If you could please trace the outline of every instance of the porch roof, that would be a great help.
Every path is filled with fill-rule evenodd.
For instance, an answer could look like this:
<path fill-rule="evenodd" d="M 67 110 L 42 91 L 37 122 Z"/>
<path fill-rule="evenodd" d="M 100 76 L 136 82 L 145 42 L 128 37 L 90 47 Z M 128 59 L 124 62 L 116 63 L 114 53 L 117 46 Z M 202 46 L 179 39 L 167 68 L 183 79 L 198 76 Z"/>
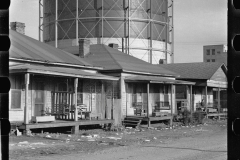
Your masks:
<path fill-rule="evenodd" d="M 128 76 L 126 77 L 125 78 L 125 82 L 142 82 L 157 83 L 172 84 L 182 84 L 191 85 L 195 85 L 195 82 L 184 81 L 180 80 L 171 79 L 162 77 L 144 76 Z"/>
<path fill-rule="evenodd" d="M 21 64 L 19 65 L 10 66 L 9 68 L 9 72 L 12 73 L 31 73 L 49 75 L 62 76 L 80 78 L 96 79 L 113 80 L 119 80 L 119 78 L 111 76 L 109 76 L 93 72 L 89 72 L 85 70 L 75 69 L 59 67 L 52 67 L 40 65 L 24 64 Z"/>

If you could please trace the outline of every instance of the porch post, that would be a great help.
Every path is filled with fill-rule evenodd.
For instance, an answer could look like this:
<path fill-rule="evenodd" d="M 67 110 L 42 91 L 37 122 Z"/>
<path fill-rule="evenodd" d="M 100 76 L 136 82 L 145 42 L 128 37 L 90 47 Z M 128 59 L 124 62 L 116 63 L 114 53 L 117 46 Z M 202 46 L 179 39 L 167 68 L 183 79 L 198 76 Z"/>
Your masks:
<path fill-rule="evenodd" d="M 78 116 L 77 103 L 77 94 L 78 82 L 78 78 L 75 78 L 74 81 L 74 88 L 75 92 L 74 105 L 75 106 L 74 113 L 74 121 L 78 121 Z"/>
<path fill-rule="evenodd" d="M 173 84 L 171 84 L 171 115 L 170 126 L 172 126 L 173 122 L 172 124 L 173 118 Z"/>
<path fill-rule="evenodd" d="M 147 83 L 147 115 L 148 127 L 150 127 L 149 113 L 150 102 L 149 99 L 150 101 L 149 94 L 149 83 Z"/>
<path fill-rule="evenodd" d="M 24 112 L 25 110 L 24 117 L 24 124 L 29 124 L 29 118 L 27 117 L 29 117 L 28 113 L 29 115 L 28 106 L 28 97 L 29 83 L 29 73 L 26 73 L 25 76 L 25 108 Z"/>
<path fill-rule="evenodd" d="M 58 0 L 55 0 L 55 6 L 56 4 L 55 9 L 55 48 L 58 48 Z"/>
<path fill-rule="evenodd" d="M 207 98 L 207 94 L 208 96 L 207 91 L 207 84 L 205 87 L 205 112 L 207 112 L 207 102 L 208 104 Z"/>
<path fill-rule="evenodd" d="M 111 115 L 111 119 L 113 119 L 113 115 L 114 101 L 114 80 L 112 83 L 112 102 Z"/>
<path fill-rule="evenodd" d="M 221 108 L 220 103 L 220 88 L 218 88 L 218 107 L 217 105 L 218 109 L 218 113 L 220 113 L 220 106 Z"/>
<path fill-rule="evenodd" d="M 193 106 L 193 101 L 192 98 L 193 100 L 192 95 L 192 85 L 190 85 L 190 112 L 192 116 Z"/>

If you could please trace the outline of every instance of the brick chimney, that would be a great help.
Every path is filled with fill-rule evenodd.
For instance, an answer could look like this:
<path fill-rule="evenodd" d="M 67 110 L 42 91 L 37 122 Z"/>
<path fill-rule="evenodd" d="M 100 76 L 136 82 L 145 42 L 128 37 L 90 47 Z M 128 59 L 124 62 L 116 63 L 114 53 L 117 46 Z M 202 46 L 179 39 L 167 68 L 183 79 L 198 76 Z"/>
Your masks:
<path fill-rule="evenodd" d="M 90 51 L 90 40 L 84 39 L 79 39 L 79 57 L 84 58 Z"/>
<path fill-rule="evenodd" d="M 115 49 L 118 49 L 118 44 L 113 43 L 109 43 L 108 46 Z"/>
<path fill-rule="evenodd" d="M 15 22 L 10 22 L 10 26 L 11 30 L 13 30 L 22 34 L 25 34 L 25 23 Z"/>

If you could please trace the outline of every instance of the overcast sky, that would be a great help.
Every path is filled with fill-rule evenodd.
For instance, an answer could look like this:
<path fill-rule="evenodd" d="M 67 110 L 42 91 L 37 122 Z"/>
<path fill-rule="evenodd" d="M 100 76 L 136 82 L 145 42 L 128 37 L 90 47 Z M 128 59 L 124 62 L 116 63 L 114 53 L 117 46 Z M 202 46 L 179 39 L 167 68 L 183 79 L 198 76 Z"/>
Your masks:
<path fill-rule="evenodd" d="M 227 0 L 174 0 L 174 63 L 197 62 L 203 62 L 203 45 L 220 44 L 227 44 Z M 38 12 L 39 14 L 38 8 L 39 8 L 38 4 L 39 0 L 11 0 L 10 13 L 10 22 L 15 21 L 22 22 L 26 24 L 25 33 L 26 35 L 36 39 L 38 39 Z"/>

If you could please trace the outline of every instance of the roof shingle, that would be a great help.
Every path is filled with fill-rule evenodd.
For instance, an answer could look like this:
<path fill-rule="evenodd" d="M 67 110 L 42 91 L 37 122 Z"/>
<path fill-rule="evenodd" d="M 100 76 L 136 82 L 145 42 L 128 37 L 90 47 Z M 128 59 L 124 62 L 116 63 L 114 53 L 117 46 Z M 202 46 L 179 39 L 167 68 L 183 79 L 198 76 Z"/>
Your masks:
<path fill-rule="evenodd" d="M 146 74 L 153 74 L 167 76 L 171 76 L 176 77 L 180 75 L 166 69 L 149 63 L 129 55 L 128 55 L 113 48 L 109 47 L 105 45 L 91 45 L 90 48 L 90 54 L 86 55 L 86 59 L 90 60 L 93 64 L 104 67 L 104 70 L 118 70 L 136 72 Z"/>
<path fill-rule="evenodd" d="M 165 64 L 160 64 L 158 65 L 159 67 L 167 69 L 177 73 L 180 74 L 180 78 L 187 79 L 210 79 L 213 75 L 218 69 L 219 68 L 223 65 L 225 64 L 217 62 L 213 63 L 201 62 L 197 62 L 195 63 L 183 63 Z"/>
<path fill-rule="evenodd" d="M 49 45 L 42 42 L 36 40 L 27 36 L 16 32 L 17 31 L 10 30 L 9 32 L 9 36 L 11 41 L 10 54 L 10 58 L 16 58 L 32 60 L 37 60 L 45 62 L 53 62 L 71 64 L 85 66 L 93 66 L 85 60 L 81 59 L 81 58 L 74 55 L 61 50 Z"/>

